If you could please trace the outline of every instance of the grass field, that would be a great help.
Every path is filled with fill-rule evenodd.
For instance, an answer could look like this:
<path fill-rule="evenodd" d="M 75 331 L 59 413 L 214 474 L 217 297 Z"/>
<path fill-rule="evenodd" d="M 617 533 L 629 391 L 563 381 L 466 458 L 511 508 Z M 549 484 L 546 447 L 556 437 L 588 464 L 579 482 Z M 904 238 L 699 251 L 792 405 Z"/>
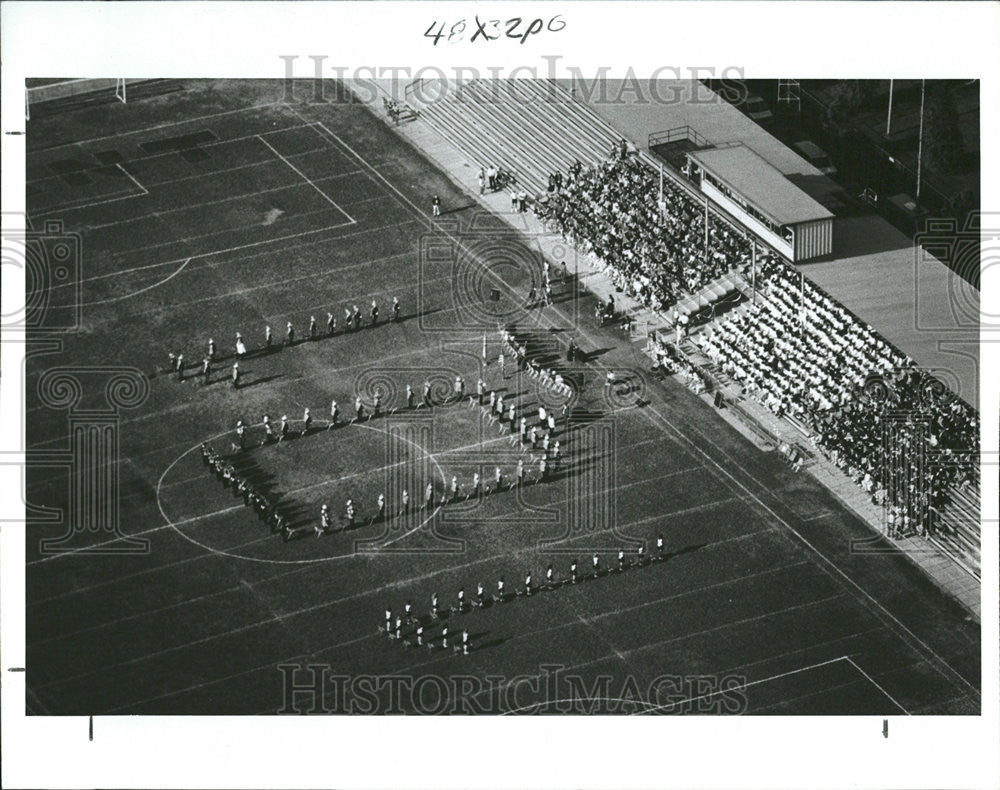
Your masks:
<path fill-rule="evenodd" d="M 146 552 L 114 553 L 125 544 L 103 531 L 73 535 L 68 554 L 40 550 L 39 539 L 63 536 L 67 526 L 35 519 L 27 538 L 27 707 L 34 714 L 246 714 L 308 709 L 338 712 L 542 712 L 831 714 L 974 713 L 979 711 L 980 629 L 902 555 L 849 551 L 870 530 L 818 483 L 751 445 L 679 382 L 658 378 L 620 331 L 595 326 L 592 301 L 574 278 L 557 284 L 554 306 L 528 310 L 524 298 L 542 272 L 533 239 L 483 210 L 362 105 L 282 103 L 281 83 L 216 81 L 120 104 L 97 102 L 33 119 L 28 126 L 28 210 L 35 231 L 57 218 L 83 241 L 78 289 L 70 276 L 52 284 L 45 321 L 72 328 L 55 348 L 42 334 L 27 364 L 27 440 L 33 451 L 65 451 L 73 418 L 53 369 L 83 382 L 77 410 L 105 409 L 109 368 L 134 368 L 148 376 L 148 392 L 119 413 L 119 515 L 122 532 L 149 540 Z M 456 374 L 471 388 L 479 376 L 526 412 L 562 399 L 510 366 L 502 378 L 495 363 L 498 320 L 516 324 L 536 354 L 557 361 L 573 336 L 586 360 L 561 368 L 574 385 L 569 421 L 558 428 L 564 458 L 548 481 L 370 524 L 379 491 L 395 513 L 404 486 L 417 503 L 425 486 L 505 470 L 528 456 L 472 403 L 442 403 Z M 230 454 L 235 422 L 288 415 L 295 433 L 307 405 L 317 422 L 308 435 L 236 454 L 235 463 L 282 504 L 304 536 L 286 543 L 272 534 L 201 465 L 200 442 Z M 445 608 L 483 582 L 491 594 L 503 576 L 511 600 L 426 622 L 425 635 L 437 641 L 442 624 L 472 637 L 470 654 L 390 643 L 378 630 L 386 606 L 425 614 L 435 591 Z M 330 399 L 352 418 L 355 395 L 399 409 L 407 382 L 418 392 L 429 378 L 436 404 L 326 431 Z M 28 501 L 33 508 L 69 508 L 72 489 L 66 463 L 36 461 L 28 471 Z M 210 336 L 227 358 L 238 331 L 252 348 L 237 391 L 228 386 L 229 358 L 218 362 L 207 385 L 197 373 Z M 527 570 L 539 584 L 550 561 L 563 581 L 574 556 L 587 575 L 594 550 L 603 560 L 601 576 L 518 597 Z M 359 505 L 358 527 L 318 538 L 310 532 L 325 501 L 339 517 L 349 496 Z M 651 552 L 660 533 L 666 544 L 665 559 L 612 573 L 618 548 Z M 373 298 L 380 304 L 379 326 L 343 332 L 344 308 L 358 305 L 366 317 Z M 283 346 L 286 321 L 303 337 L 313 314 L 323 337 Z M 181 383 L 164 371 L 169 352 L 182 351 L 191 370 Z M 306 687 L 329 672 L 319 693 L 285 698 L 290 683 Z M 259 355 L 265 323 L 274 328 L 278 349 Z M 436 224 L 429 217 L 431 194 L 440 195 L 444 213 Z M 324 336 L 327 310 L 339 319 L 335 336 Z M 402 305 L 400 322 L 387 322 L 393 295 Z M 486 333 L 491 363 L 483 373 L 479 351 Z M 614 389 L 602 383 L 609 368 L 619 377 Z"/>

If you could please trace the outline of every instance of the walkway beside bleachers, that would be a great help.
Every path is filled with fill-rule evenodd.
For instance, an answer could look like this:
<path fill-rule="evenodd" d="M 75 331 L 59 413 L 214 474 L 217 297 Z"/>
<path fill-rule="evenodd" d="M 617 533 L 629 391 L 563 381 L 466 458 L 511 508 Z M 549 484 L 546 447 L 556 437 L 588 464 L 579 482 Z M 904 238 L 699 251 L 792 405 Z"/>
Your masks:
<path fill-rule="evenodd" d="M 516 171 L 519 186 L 529 192 L 544 191 L 549 172 L 566 169 L 576 158 L 586 164 L 605 159 L 618 139 L 612 129 L 584 105 L 571 101 L 526 103 L 518 90 L 547 91 L 546 84 L 497 88 L 477 83 L 464 83 L 459 90 L 451 85 L 445 97 L 419 105 L 420 121 L 399 126 L 396 131 L 427 156 L 477 200 L 516 229 L 532 235 L 544 255 L 554 262 L 560 257 L 553 251 L 566 245 L 561 236 L 547 231 L 531 213 L 511 212 L 509 195 L 503 192 L 479 194 L 477 178 L 481 166 L 495 164 Z M 975 568 L 945 556 L 956 551 L 956 544 L 911 537 L 894 541 L 885 534 L 884 514 L 852 480 L 814 448 L 803 433 L 790 422 L 778 418 L 751 399 L 742 397 L 737 386 L 713 376 L 715 386 L 722 391 L 728 406 L 718 413 L 759 448 L 773 452 L 783 443 L 799 448 L 807 460 L 802 469 L 815 477 L 969 610 L 978 622 L 981 616 L 978 558 Z M 620 292 L 607 275 L 581 255 L 578 277 L 587 289 L 603 300 L 613 294 L 616 302 L 635 319 L 631 342 L 638 348 L 645 346 L 649 331 L 670 331 L 670 321 Z M 682 346 L 697 362 L 694 346 L 688 342 Z M 715 397 L 711 388 L 700 397 L 710 401 Z M 373 104 L 370 109 L 378 115 L 381 108 Z"/>

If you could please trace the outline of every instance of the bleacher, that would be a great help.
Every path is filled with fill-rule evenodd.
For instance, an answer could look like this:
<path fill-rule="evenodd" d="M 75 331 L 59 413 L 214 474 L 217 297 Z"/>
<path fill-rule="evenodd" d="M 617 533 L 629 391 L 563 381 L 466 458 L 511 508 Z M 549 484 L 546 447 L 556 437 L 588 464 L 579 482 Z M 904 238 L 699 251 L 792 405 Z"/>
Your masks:
<path fill-rule="evenodd" d="M 515 187 L 534 195 L 545 191 L 550 173 L 565 172 L 576 159 L 586 164 L 604 159 L 617 142 L 609 129 L 594 123 L 592 113 L 553 82 L 538 80 L 476 80 L 467 82 L 429 83 L 419 91 L 411 93 L 410 102 L 416 104 L 419 92 L 421 117 L 438 133 L 475 162 L 483 166 L 494 164 L 513 171 L 516 177 Z"/>
<path fill-rule="evenodd" d="M 937 546 L 977 579 L 981 578 L 981 559 L 980 492 L 978 484 L 974 484 L 965 489 L 953 488 L 948 492 L 949 496 L 948 502 L 940 509 L 937 532 L 930 538 Z"/>
<path fill-rule="evenodd" d="M 517 180 L 513 188 L 533 195 L 545 192 L 551 172 L 566 172 L 577 159 L 585 165 L 605 161 L 620 139 L 606 123 L 554 82 L 528 80 L 506 81 L 478 80 L 461 83 L 431 83 L 421 89 L 422 102 L 417 103 L 414 96 L 409 97 L 430 127 L 479 166 L 495 165 L 514 171 Z M 978 491 L 970 487 L 963 491 L 949 491 L 949 501 L 941 508 L 937 532 L 930 539 L 946 554 L 978 578 L 980 565 L 980 547 Z M 784 414 L 806 438 L 814 432 L 795 413 Z M 698 294 L 691 301 L 689 313 L 703 306 L 700 296 L 710 303 L 719 294 Z M 719 366 L 712 366 L 723 383 L 729 378 Z M 810 282 L 807 290 L 822 292 Z M 680 188 L 690 190 L 689 185 L 681 183 Z M 784 335 L 795 339 L 795 332 Z M 801 455 L 811 457 L 807 450 Z"/>

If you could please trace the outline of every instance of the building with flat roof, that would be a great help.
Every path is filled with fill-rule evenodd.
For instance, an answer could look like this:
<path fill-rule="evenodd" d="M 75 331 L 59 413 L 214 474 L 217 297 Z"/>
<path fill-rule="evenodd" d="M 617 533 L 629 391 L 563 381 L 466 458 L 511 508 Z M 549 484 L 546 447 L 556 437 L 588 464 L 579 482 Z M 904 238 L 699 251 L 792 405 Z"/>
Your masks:
<path fill-rule="evenodd" d="M 833 249 L 833 214 L 789 180 L 783 173 L 746 145 L 736 144 L 689 152 L 686 154 L 692 176 L 704 194 L 735 217 L 768 244 L 794 262 L 799 262 L 829 255 Z"/>

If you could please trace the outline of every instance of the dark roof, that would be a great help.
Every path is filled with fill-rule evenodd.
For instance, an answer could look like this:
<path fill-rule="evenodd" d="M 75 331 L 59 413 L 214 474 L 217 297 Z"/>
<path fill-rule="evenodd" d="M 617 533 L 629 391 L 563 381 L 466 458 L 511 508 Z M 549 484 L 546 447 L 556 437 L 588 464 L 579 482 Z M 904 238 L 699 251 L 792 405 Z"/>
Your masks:
<path fill-rule="evenodd" d="M 784 174 L 747 146 L 740 144 L 735 146 L 721 147 L 689 152 L 688 156 L 778 225 L 790 225 L 834 217 L 830 211 L 788 180 Z"/>

